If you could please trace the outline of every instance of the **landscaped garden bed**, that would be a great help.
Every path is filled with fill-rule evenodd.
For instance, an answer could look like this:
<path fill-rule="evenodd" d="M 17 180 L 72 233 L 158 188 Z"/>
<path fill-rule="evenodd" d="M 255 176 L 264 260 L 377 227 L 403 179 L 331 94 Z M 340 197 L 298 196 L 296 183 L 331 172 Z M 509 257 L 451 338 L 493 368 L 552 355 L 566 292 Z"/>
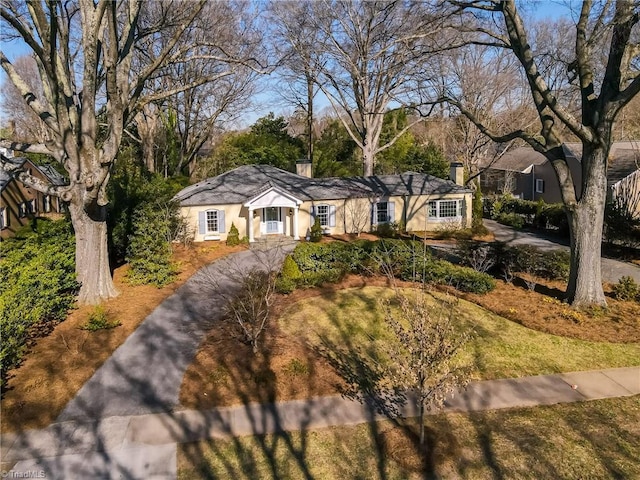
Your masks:
<path fill-rule="evenodd" d="M 321 340 L 355 351 L 360 347 L 375 355 L 375 343 L 387 339 L 379 299 L 393 294 L 387 277 L 369 277 L 347 276 L 338 284 L 327 284 L 320 288 L 297 290 L 292 294 L 280 297 L 273 323 L 265 335 L 260 352 L 256 356 L 234 336 L 232 324 L 220 324 L 212 330 L 184 377 L 180 399 L 183 407 L 202 409 L 249 402 L 266 402 L 340 393 L 345 382 L 319 351 Z M 499 308 L 513 309 L 512 316 L 524 312 L 531 326 L 524 326 L 462 299 L 458 304 L 460 323 L 474 331 L 475 335 L 465 354 L 472 367 L 472 379 L 489 379 L 636 365 L 640 364 L 640 316 L 627 316 L 623 322 L 618 319 L 620 314 L 639 307 L 632 302 L 613 301 L 609 311 L 590 317 L 585 313 L 581 324 L 566 316 L 567 306 L 553 300 L 546 294 L 498 281 L 495 291 L 477 297 Z M 410 287 L 410 282 L 398 282 L 399 286 Z M 541 331 L 535 325 L 546 326 L 546 332 Z M 591 322 L 599 326 L 590 331 Z"/>
<path fill-rule="evenodd" d="M 177 280 L 161 288 L 150 285 L 132 285 L 127 281 L 128 264 L 116 269 L 114 273 L 114 282 L 121 295 L 106 302 L 102 306 L 108 321 L 114 324 L 120 322 L 117 327 L 90 332 L 83 328 L 97 309 L 92 306 L 83 306 L 71 311 L 65 320 L 57 325 L 48 336 L 33 340 L 22 364 L 8 374 L 8 389 L 2 395 L 2 432 L 45 427 L 52 422 L 83 385 L 113 352 L 164 299 L 170 295 L 198 269 L 216 259 L 245 248 L 241 246 L 231 247 L 217 243 L 196 245 L 186 248 L 175 244 L 172 258 L 179 270 Z"/>

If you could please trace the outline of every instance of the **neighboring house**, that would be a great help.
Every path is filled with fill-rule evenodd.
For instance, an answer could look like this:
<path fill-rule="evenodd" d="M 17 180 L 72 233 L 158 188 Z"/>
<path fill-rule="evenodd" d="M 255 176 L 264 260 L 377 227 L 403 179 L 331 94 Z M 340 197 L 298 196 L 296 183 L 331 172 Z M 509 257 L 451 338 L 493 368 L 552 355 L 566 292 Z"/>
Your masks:
<path fill-rule="evenodd" d="M 552 166 L 542 154 L 537 152 L 530 147 L 519 147 L 504 154 L 496 160 L 487 165 L 481 165 L 485 170 L 480 176 L 482 193 L 510 193 L 517 198 L 536 201 L 541 198 L 548 203 L 554 203 L 561 202 L 560 187 Z M 569 166 L 576 184 L 581 187 L 581 175 L 580 160 L 567 145 L 563 145 Z"/>
<path fill-rule="evenodd" d="M 357 233 L 373 230 L 380 224 L 393 223 L 403 224 L 408 231 L 432 230 L 444 226 L 470 226 L 472 191 L 462 186 L 462 164 L 452 164 L 452 172 L 458 183 L 419 173 L 409 172 L 399 175 L 339 178 L 311 178 L 311 164 L 298 161 L 296 174 L 269 165 L 254 165 L 242 166 L 185 188 L 176 195 L 183 216 L 194 233 L 194 241 L 225 240 L 232 223 L 237 227 L 241 237 L 247 236 L 250 242 L 268 235 L 284 235 L 297 240 L 307 236 L 316 217 L 327 234 Z"/>
<path fill-rule="evenodd" d="M 630 210 L 636 217 L 640 218 L 640 142 L 616 142 L 616 148 L 610 154 L 610 158 L 607 176 L 607 183 L 609 190 L 609 199 L 612 200 L 619 198 Z"/>
<path fill-rule="evenodd" d="M 557 203 L 562 201 L 560 190 L 560 186 L 551 163 L 541 154 L 528 147 L 519 147 L 505 154 L 497 160 L 484 166 L 485 170 L 480 176 L 483 193 L 510 193 L 519 198 L 536 201 L 541 198 L 547 203 Z M 627 199 L 632 192 L 640 192 L 638 168 L 640 164 L 640 142 L 614 142 L 610 150 L 607 177 L 610 198 L 616 195 L 624 195 Z M 563 146 L 576 188 L 576 195 L 581 196 L 582 180 L 581 166 L 582 145 L 578 143 L 568 143 Z"/>
<path fill-rule="evenodd" d="M 24 185 L 11 177 L 9 173 L 0 167 L 0 238 L 5 238 L 13 236 L 18 228 L 28 224 L 35 217 L 41 216 L 56 218 L 63 210 L 63 202 L 57 197 L 44 194 Z M 56 186 L 64 185 L 66 181 L 51 165 L 37 166 L 27 159 L 19 157 L 13 157 L 12 152 L 2 149 L 0 153 L 3 157 L 19 164 L 25 168 L 35 177 L 43 181 Z"/>

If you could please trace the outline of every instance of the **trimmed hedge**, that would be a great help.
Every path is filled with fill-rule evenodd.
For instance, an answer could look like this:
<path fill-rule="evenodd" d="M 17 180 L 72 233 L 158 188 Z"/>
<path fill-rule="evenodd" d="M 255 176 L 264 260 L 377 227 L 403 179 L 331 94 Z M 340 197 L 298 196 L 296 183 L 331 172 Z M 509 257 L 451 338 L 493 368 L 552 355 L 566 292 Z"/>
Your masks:
<path fill-rule="evenodd" d="M 543 229 L 554 230 L 563 235 L 568 235 L 569 231 L 569 226 L 565 210 L 562 203 L 547 204 L 542 200 L 535 202 L 520 199 L 507 195 L 496 197 L 488 197 L 483 200 L 484 204 L 484 209 L 489 215 L 493 219 L 501 223 L 518 228 L 528 225 Z"/>
<path fill-rule="evenodd" d="M 383 239 L 378 241 L 361 240 L 350 243 L 333 242 L 320 244 L 302 243 L 298 245 L 291 256 L 299 270 L 301 276 L 296 278 L 290 273 L 291 267 L 286 265 L 287 274 L 284 267 L 280 277 L 279 290 L 285 292 L 290 292 L 296 287 L 305 287 L 318 286 L 326 282 L 338 282 L 346 273 L 371 274 L 384 274 L 410 281 L 425 281 L 430 283 L 451 285 L 464 292 L 485 293 L 496 287 L 492 277 L 469 268 L 458 266 L 444 260 L 434 259 L 421 242 L 392 239 Z"/>
<path fill-rule="evenodd" d="M 503 213 L 498 214 L 495 218 L 496 221 L 502 224 L 510 226 L 519 229 L 523 228 L 525 224 L 525 219 L 521 216 L 515 213 Z"/>

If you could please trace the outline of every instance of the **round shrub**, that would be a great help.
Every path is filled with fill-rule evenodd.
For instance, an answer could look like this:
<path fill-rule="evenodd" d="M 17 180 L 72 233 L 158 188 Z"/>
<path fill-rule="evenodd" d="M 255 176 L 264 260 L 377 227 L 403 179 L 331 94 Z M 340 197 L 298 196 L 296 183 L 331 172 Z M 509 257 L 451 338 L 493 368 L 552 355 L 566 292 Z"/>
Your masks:
<path fill-rule="evenodd" d="M 284 260 L 282 269 L 281 276 L 295 280 L 301 278 L 302 274 L 297 264 L 291 255 L 287 255 Z"/>
<path fill-rule="evenodd" d="M 524 219 L 521 215 L 514 213 L 500 213 L 495 218 L 499 223 L 513 227 L 517 229 L 521 229 L 525 223 Z"/>
<path fill-rule="evenodd" d="M 485 273 L 479 272 L 471 268 L 454 265 L 452 265 L 447 276 L 447 283 L 452 286 L 461 291 L 470 293 L 483 294 L 487 293 L 495 289 L 495 280 L 489 275 Z"/>

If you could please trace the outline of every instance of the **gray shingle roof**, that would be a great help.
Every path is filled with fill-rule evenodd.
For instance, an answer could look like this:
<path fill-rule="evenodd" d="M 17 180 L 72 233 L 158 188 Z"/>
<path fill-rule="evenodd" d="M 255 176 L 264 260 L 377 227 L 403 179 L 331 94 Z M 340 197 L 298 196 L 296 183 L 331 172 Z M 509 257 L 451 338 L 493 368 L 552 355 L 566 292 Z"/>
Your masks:
<path fill-rule="evenodd" d="M 36 169 L 54 186 L 60 186 L 68 184 L 67 180 L 51 165 L 36 165 L 32 163 L 30 164 Z M 12 180 L 12 178 L 10 174 L 0 166 L 0 191 L 4 189 Z M 7 157 L 3 155 L 4 160 L 15 164 L 21 166 L 27 161 L 26 157 Z"/>
<path fill-rule="evenodd" d="M 48 178 L 52 185 L 57 186 L 67 185 L 68 183 L 64 176 L 59 173 L 52 165 L 34 165 L 46 178 Z"/>
<path fill-rule="evenodd" d="M 524 146 L 516 148 L 505 153 L 499 158 L 482 163 L 481 166 L 496 170 L 519 172 L 525 173 L 531 165 L 538 166 L 547 162 L 546 157 L 529 146 Z M 564 144 L 565 156 L 580 159 L 581 148 L 581 144 Z"/>
<path fill-rule="evenodd" d="M 11 175 L 5 169 L 0 166 L 0 191 L 4 190 L 8 184 L 12 181 Z M 26 160 L 26 159 L 18 157 L 8 157 L 0 153 L 5 161 L 17 164 L 17 165 L 22 166 Z"/>
<path fill-rule="evenodd" d="M 175 196 L 182 206 L 235 204 L 244 203 L 254 197 L 266 188 L 276 187 L 303 201 L 339 199 L 353 197 L 418 195 L 423 194 L 463 193 L 469 190 L 450 181 L 424 174 L 409 172 L 398 175 L 387 175 L 367 177 L 350 177 L 308 178 L 268 165 L 245 165 L 187 187 Z"/>

